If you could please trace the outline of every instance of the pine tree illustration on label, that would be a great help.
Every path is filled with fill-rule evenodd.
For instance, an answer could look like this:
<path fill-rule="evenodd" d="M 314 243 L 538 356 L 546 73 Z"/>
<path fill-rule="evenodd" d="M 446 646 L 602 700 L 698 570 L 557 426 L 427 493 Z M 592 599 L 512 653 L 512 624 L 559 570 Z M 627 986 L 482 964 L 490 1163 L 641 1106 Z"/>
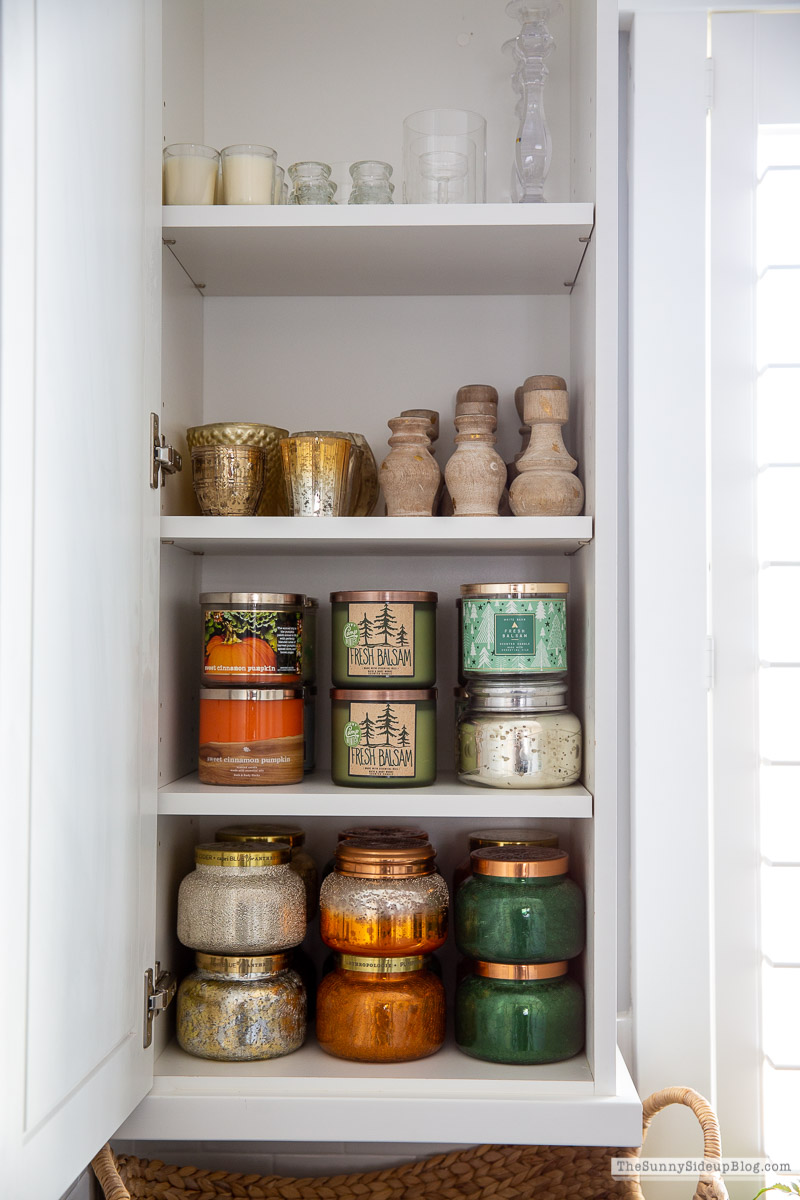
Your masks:
<path fill-rule="evenodd" d="M 372 602 L 349 603 L 347 623 L 345 627 L 344 640 L 347 650 L 347 674 L 349 678 L 374 677 L 413 677 L 415 672 L 414 607 L 412 603 Z"/>
<path fill-rule="evenodd" d="M 416 772 L 416 711 L 413 703 L 377 702 L 351 702 L 348 722 L 345 728 L 345 739 L 348 749 L 348 774 L 352 776 L 397 777 L 413 777 Z"/>

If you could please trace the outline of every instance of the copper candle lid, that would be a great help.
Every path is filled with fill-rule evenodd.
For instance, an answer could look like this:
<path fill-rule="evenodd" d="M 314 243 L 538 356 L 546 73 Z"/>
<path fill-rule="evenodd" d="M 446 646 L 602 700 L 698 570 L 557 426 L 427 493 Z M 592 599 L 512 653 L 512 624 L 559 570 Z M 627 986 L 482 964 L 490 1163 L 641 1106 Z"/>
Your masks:
<path fill-rule="evenodd" d="M 566 975 L 568 970 L 568 965 L 567 961 L 539 964 L 505 964 L 477 961 L 473 961 L 472 967 L 475 974 L 483 977 L 508 980 L 540 980 L 560 977 Z"/>
<path fill-rule="evenodd" d="M 486 847 L 503 846 L 530 846 L 558 848 L 558 835 L 554 832 L 535 828 L 531 829 L 511 828 L 506 829 L 498 828 L 475 831 L 469 834 L 469 846 L 470 850 Z"/>
<path fill-rule="evenodd" d="M 198 969 L 235 978 L 248 978 L 277 973 L 288 968 L 290 963 L 290 955 L 286 953 L 256 956 L 227 956 L 196 952 L 195 962 Z"/>
<path fill-rule="evenodd" d="M 358 826 L 338 831 L 338 841 L 351 840 L 368 841 L 389 839 L 393 841 L 428 842 L 430 837 L 427 832 L 418 827 L 389 826 L 385 827 L 369 826 Z"/>
<path fill-rule="evenodd" d="M 249 843 L 257 841 L 269 843 L 285 843 L 292 847 L 298 847 L 303 845 L 306 839 L 305 831 L 298 827 L 278 824 L 254 823 L 227 826 L 216 831 L 215 838 L 217 842 L 226 842 Z"/>
<path fill-rule="evenodd" d="M 249 868 L 282 865 L 290 862 L 291 854 L 290 846 L 284 842 L 278 843 L 256 842 L 243 844 L 235 843 L 216 842 L 197 845 L 194 852 L 196 864 L 229 867 Z"/>
<path fill-rule="evenodd" d="M 330 599 L 332 603 L 350 602 L 354 603 L 363 602 L 384 603 L 438 603 L 438 593 L 431 591 L 414 591 L 392 590 L 368 591 L 340 591 L 330 593 Z"/>
<path fill-rule="evenodd" d="M 569 590 L 569 584 L 564 582 L 554 583 L 511 583 L 490 583 L 468 584 L 461 585 L 460 589 L 462 598 L 478 598 L 484 596 L 494 596 L 498 594 L 508 594 L 522 596 L 567 594 Z"/>
<path fill-rule="evenodd" d="M 376 703 L 395 702 L 429 701 L 437 698 L 437 688 L 410 690 L 387 690 L 345 689 L 331 688 L 330 693 L 330 698 L 335 701 L 376 702 Z"/>
<path fill-rule="evenodd" d="M 426 875 L 434 872 L 435 849 L 428 843 L 405 843 L 390 839 L 376 838 L 372 840 L 342 841 L 336 846 L 336 870 L 345 875 L 363 877 L 388 877 Z"/>
<path fill-rule="evenodd" d="M 566 851 L 554 848 L 518 845 L 519 846 L 491 846 L 473 850 L 470 855 L 473 873 L 481 875 L 517 878 L 537 878 L 567 874 L 569 864 L 569 857 Z"/>

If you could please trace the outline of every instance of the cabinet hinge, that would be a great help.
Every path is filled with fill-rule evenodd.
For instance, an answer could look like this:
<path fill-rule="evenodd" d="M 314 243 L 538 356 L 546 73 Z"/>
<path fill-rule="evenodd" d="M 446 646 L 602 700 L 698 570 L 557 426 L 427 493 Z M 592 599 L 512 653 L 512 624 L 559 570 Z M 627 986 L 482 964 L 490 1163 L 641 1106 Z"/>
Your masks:
<path fill-rule="evenodd" d="M 705 71 L 704 88 L 706 111 L 712 111 L 714 104 L 715 66 L 713 58 L 709 57 L 705 59 Z"/>
<path fill-rule="evenodd" d="M 150 485 L 152 489 L 158 489 L 159 484 L 164 485 L 166 475 L 180 471 L 182 467 L 182 458 L 179 452 L 171 446 L 167 445 L 165 437 L 160 435 L 159 417 L 154 413 L 150 413 L 150 443 L 152 447 L 151 472 Z"/>
<path fill-rule="evenodd" d="M 154 969 L 148 968 L 144 974 L 144 1021 L 143 1044 L 145 1049 L 151 1045 L 152 1039 L 152 1028 L 154 1019 L 158 1014 L 166 1009 L 176 994 L 177 982 L 174 976 L 168 971 L 161 971 L 160 963 L 156 961 Z"/>
<path fill-rule="evenodd" d="M 713 637 L 707 635 L 705 648 L 704 661 L 705 686 L 707 691 L 711 691 L 714 686 L 715 664 L 715 650 Z"/>

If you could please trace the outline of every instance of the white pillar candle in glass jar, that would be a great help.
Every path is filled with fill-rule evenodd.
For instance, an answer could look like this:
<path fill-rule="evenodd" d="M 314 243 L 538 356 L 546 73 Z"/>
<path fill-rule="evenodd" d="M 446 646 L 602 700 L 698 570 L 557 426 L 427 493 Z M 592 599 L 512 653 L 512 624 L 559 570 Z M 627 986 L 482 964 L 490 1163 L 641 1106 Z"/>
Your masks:
<path fill-rule="evenodd" d="M 213 204 L 220 155 L 214 148 L 197 144 L 172 144 L 163 149 L 163 187 L 164 203 L 168 205 Z"/>
<path fill-rule="evenodd" d="M 275 173 L 276 151 L 266 146 L 245 144 L 226 147 L 221 151 L 223 204 L 272 204 Z"/>

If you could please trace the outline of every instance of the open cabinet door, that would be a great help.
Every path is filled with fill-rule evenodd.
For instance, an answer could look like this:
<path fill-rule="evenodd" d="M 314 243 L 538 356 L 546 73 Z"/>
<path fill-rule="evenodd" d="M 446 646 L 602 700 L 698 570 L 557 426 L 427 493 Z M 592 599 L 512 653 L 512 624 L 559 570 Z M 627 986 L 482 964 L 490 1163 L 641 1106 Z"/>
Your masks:
<path fill-rule="evenodd" d="M 2 0 L 2 388 L 0 392 L 0 742 L 4 807 L 0 900 L 3 928 L 2 1030 L 3 1194 L 12 1200 L 56 1200 L 152 1085 L 152 1052 L 143 1048 L 143 972 L 153 964 L 156 831 L 158 493 L 149 487 L 148 412 L 159 411 L 160 90 L 147 76 L 160 74 L 160 15 L 144 0 Z"/>

